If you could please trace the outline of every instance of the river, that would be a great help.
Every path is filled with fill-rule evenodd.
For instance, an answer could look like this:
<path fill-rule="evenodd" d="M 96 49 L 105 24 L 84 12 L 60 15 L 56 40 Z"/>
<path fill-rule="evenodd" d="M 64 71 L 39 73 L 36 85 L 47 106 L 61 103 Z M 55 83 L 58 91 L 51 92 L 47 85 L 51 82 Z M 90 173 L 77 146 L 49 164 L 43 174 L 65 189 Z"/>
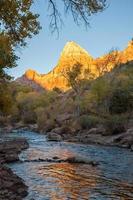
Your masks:
<path fill-rule="evenodd" d="M 12 170 L 25 181 L 29 188 L 29 195 L 23 200 L 133 200 L 133 154 L 130 150 L 116 147 L 107 147 L 95 145 L 90 145 L 73 143 L 63 142 L 47 142 L 45 136 L 36 133 L 30 132 L 11 133 L 8 137 L 22 137 L 27 138 L 29 144 L 29 148 L 19 155 L 22 162 L 17 162 L 9 165 Z M 72 156 L 76 157 L 79 156 L 86 160 L 94 161 L 100 163 L 96 167 L 89 164 L 77 163 L 56 162 L 57 157 L 61 159 L 65 159 Z"/>

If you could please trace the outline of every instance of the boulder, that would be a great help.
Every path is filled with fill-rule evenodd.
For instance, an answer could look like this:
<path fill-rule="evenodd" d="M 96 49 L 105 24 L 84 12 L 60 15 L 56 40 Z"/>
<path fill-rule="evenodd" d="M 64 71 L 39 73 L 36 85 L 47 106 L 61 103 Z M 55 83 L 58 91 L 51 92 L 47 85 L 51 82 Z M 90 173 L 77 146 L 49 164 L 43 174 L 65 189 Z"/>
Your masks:
<path fill-rule="evenodd" d="M 8 126 L 1 128 L 0 132 L 3 134 L 8 134 L 12 132 L 13 128 L 11 125 L 8 125 Z"/>
<path fill-rule="evenodd" d="M 15 124 L 14 125 L 14 129 L 18 129 L 23 128 L 25 127 L 24 123 L 21 121 Z"/>
<path fill-rule="evenodd" d="M 58 115 L 56 118 L 57 123 L 62 124 L 63 122 L 68 120 L 72 118 L 72 114 L 69 114 L 65 113 L 65 114 Z"/>
<path fill-rule="evenodd" d="M 23 180 L 13 173 L 10 169 L 5 166 L 1 166 L 0 164 L 0 199 L 3 200 L 20 200 L 24 198 L 26 195 L 27 197 L 28 191 L 27 193 L 28 188 L 23 182 Z"/>
<path fill-rule="evenodd" d="M 30 130 L 35 132 L 38 131 L 38 125 L 36 124 L 30 124 L 28 127 Z"/>
<path fill-rule="evenodd" d="M 89 134 L 103 134 L 101 135 L 105 134 L 105 129 L 103 127 L 99 127 L 97 128 L 92 128 L 86 133 Z"/>
<path fill-rule="evenodd" d="M 120 134 L 114 139 L 114 143 L 115 142 L 121 146 L 127 148 L 128 148 L 132 147 L 133 143 L 133 128 L 128 129 L 126 132 L 125 132 L 121 134 Z"/>
<path fill-rule="evenodd" d="M 28 144 L 26 140 L 27 139 L 19 138 L 17 139 L 9 140 L 9 139 L 5 141 L 0 140 L 0 200 L 21 200 L 28 194 L 27 189 L 28 191 L 28 187 L 24 184 L 23 180 L 16 175 L 5 165 L 4 164 L 11 162 L 13 162 L 19 160 L 18 154 L 23 150 L 23 149 L 28 148 Z"/>
<path fill-rule="evenodd" d="M 4 163 L 7 162 L 5 163 L 17 161 L 19 160 L 18 154 L 22 151 L 21 150 L 27 149 L 25 148 L 28 148 L 28 144 L 26 140 L 27 139 L 21 138 L 17 139 L 15 139 L 8 141 L 3 141 L 5 142 L 1 141 L 0 144 L 0 163 Z"/>
<path fill-rule="evenodd" d="M 52 133 L 53 132 L 57 134 L 62 134 L 63 132 L 63 127 L 59 127 L 52 129 Z"/>
<path fill-rule="evenodd" d="M 65 161 L 65 162 L 72 163 L 76 163 L 89 164 L 93 166 L 97 166 L 99 163 L 95 161 L 90 160 L 86 157 L 79 156 L 76 156 L 72 157 L 68 157 Z"/>
<path fill-rule="evenodd" d="M 49 132 L 48 134 L 47 132 L 47 140 L 50 141 L 61 141 L 62 139 L 61 135 L 58 134 L 53 132 Z"/>

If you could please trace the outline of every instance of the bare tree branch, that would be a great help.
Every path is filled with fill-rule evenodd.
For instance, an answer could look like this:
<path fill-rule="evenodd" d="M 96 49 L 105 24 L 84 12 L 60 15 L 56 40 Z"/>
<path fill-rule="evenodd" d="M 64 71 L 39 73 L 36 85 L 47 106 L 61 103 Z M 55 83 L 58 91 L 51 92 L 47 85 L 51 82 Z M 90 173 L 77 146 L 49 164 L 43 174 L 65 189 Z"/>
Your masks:
<path fill-rule="evenodd" d="M 99 12 L 102 12 L 107 6 L 107 0 L 60 0 L 62 1 L 64 5 L 65 13 L 67 14 L 71 13 L 74 21 L 77 25 L 81 25 L 82 21 L 87 28 L 90 24 L 90 16 Z M 59 33 L 60 26 L 64 25 L 63 24 L 63 20 L 62 15 L 56 3 L 58 1 L 56 0 L 48 0 L 49 8 L 51 9 L 50 18 L 50 28 L 52 33 L 56 31 L 57 31 L 58 35 Z"/>
<path fill-rule="evenodd" d="M 50 23 L 49 26 L 52 33 L 54 33 L 56 30 L 58 35 L 59 35 L 59 30 L 61 26 L 62 28 L 63 23 L 60 12 L 59 11 L 57 8 L 56 3 L 54 0 L 48 0 L 49 2 L 48 10 L 49 9 L 51 9 L 51 13 L 49 15 L 50 19 Z"/>

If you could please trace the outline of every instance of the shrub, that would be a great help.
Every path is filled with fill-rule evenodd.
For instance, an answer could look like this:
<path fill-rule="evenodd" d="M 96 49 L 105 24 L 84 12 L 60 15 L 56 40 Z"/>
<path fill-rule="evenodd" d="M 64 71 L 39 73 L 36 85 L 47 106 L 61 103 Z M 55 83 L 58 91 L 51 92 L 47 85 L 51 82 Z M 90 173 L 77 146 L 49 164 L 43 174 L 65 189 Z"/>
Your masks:
<path fill-rule="evenodd" d="M 88 129 L 96 127 L 100 122 L 101 124 L 101 120 L 96 116 L 86 115 L 82 115 L 84 116 L 81 116 L 79 120 L 80 126 L 84 129 Z"/>
<path fill-rule="evenodd" d="M 9 121 L 7 116 L 0 116 L 0 126 L 3 127 L 8 124 Z"/>
<path fill-rule="evenodd" d="M 105 121 L 105 125 L 106 133 L 111 135 L 116 134 L 118 134 L 124 132 L 126 129 L 127 121 L 127 117 L 122 115 L 112 115 Z"/>
<path fill-rule="evenodd" d="M 46 108 L 40 107 L 35 110 L 37 117 L 37 122 L 38 128 L 40 131 L 44 131 L 48 132 L 54 128 L 55 128 L 56 124 L 56 121 L 55 121 L 53 112 L 51 112 L 51 108 L 49 107 Z"/>
<path fill-rule="evenodd" d="M 34 111 L 29 111 L 29 110 L 25 112 L 24 111 L 22 117 L 22 121 L 26 124 L 32 124 L 36 123 L 36 115 Z"/>
<path fill-rule="evenodd" d="M 4 115 L 10 115 L 12 107 L 13 102 L 11 94 L 7 84 L 0 83 L 0 113 Z"/>
<path fill-rule="evenodd" d="M 37 122 L 38 128 L 39 130 L 43 130 L 44 128 L 44 124 L 45 126 L 48 117 L 46 112 L 44 108 L 42 107 L 40 107 L 35 110 L 37 117 Z"/>
<path fill-rule="evenodd" d="M 16 104 L 14 103 L 13 107 L 12 105 L 11 118 L 11 122 L 14 123 L 15 123 L 21 120 L 21 118 L 19 110 Z"/>
<path fill-rule="evenodd" d="M 53 91 L 59 94 L 62 93 L 61 89 L 57 87 L 55 87 L 54 86 Z"/>
<path fill-rule="evenodd" d="M 132 95 L 130 90 L 118 89 L 116 89 L 113 93 L 112 98 L 110 100 L 109 110 L 111 114 L 119 114 L 127 112 L 131 110 L 132 108 L 133 110 L 133 95 Z"/>

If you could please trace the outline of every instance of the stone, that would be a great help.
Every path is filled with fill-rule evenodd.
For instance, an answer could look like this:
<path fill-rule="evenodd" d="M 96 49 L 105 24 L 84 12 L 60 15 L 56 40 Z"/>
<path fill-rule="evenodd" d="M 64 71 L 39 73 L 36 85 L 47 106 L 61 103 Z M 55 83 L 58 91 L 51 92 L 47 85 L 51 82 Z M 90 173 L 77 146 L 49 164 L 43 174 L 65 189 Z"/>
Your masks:
<path fill-rule="evenodd" d="M 36 132 L 37 130 L 38 132 L 38 125 L 36 124 L 31 124 L 28 126 L 29 130 Z"/>
<path fill-rule="evenodd" d="M 8 200 L 13 200 L 18 199 L 16 200 L 21 200 L 28 194 L 27 191 L 28 188 L 27 187 L 23 182 L 21 178 L 20 178 L 11 171 L 12 170 L 8 168 L 5 166 L 1 166 L 0 164 L 0 199 L 3 200 L 1 199 Z"/>
<path fill-rule="evenodd" d="M 62 139 L 61 135 L 58 134 L 53 132 L 49 132 L 48 134 L 47 132 L 47 140 L 50 141 L 61 141 Z"/>
<path fill-rule="evenodd" d="M 7 166 L 3 165 L 4 164 L 11 162 L 13 162 L 19 160 L 18 154 L 23 150 L 23 149 L 28 148 L 28 144 L 26 140 L 27 139 L 20 138 L 19 139 L 15 139 L 7 141 L 0 141 L 0 200 L 22 200 L 26 195 L 27 197 L 28 191 L 27 193 L 28 188 L 23 182 L 23 180 L 13 173 Z"/>
<path fill-rule="evenodd" d="M 72 114 L 64 113 L 66 114 L 61 114 L 56 117 L 56 121 L 59 123 L 61 123 L 72 118 Z"/>
<path fill-rule="evenodd" d="M 8 141 L 3 142 L 2 140 L 0 143 L 0 163 L 6 163 L 16 161 L 20 160 L 19 159 L 18 155 L 21 151 L 22 150 L 26 149 L 29 146 L 26 140 L 27 139 L 21 138 L 17 139 L 15 139 Z"/>
<path fill-rule="evenodd" d="M 63 127 L 59 127 L 52 129 L 52 133 L 53 132 L 57 134 L 62 134 L 63 132 Z"/>
<path fill-rule="evenodd" d="M 95 166 L 99 165 L 99 163 L 95 161 L 90 160 L 86 157 L 79 156 L 75 156 L 73 157 L 68 157 L 65 161 L 65 162 L 72 163 L 76 163 L 89 164 L 93 166 Z"/>
<path fill-rule="evenodd" d="M 102 136 L 105 132 L 105 129 L 101 127 L 97 127 L 99 128 L 92 128 L 86 133 L 89 134 L 102 134 Z"/>

